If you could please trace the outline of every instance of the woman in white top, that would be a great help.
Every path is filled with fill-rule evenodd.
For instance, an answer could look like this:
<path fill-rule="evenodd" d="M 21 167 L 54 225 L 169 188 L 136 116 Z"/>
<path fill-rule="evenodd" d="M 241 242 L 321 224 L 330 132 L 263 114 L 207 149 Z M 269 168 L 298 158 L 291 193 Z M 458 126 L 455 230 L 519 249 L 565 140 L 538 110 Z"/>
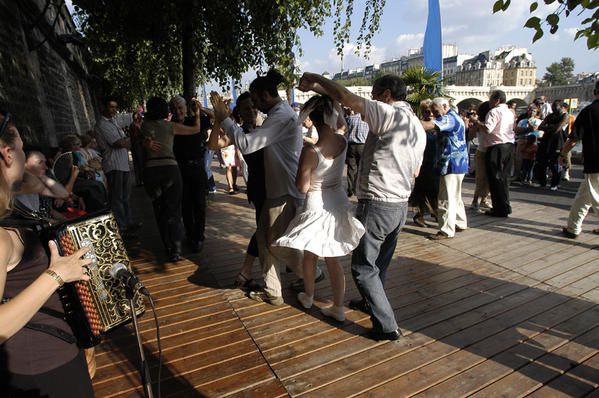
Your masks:
<path fill-rule="evenodd" d="M 296 186 L 301 193 L 306 193 L 306 199 L 303 207 L 290 223 L 284 235 L 277 240 L 274 245 L 292 248 L 304 251 L 303 269 L 304 279 L 304 292 L 298 293 L 298 299 L 304 308 L 309 308 L 313 305 L 315 269 L 318 257 L 324 257 L 330 277 L 333 293 L 333 305 L 321 308 L 322 314 L 342 322 L 345 318 L 343 306 L 345 287 L 344 271 L 337 257 L 347 255 L 357 246 L 364 231 L 362 224 L 352 216 L 349 210 L 349 202 L 342 181 L 347 144 L 344 135 L 336 133 L 339 126 L 344 126 L 341 109 L 334 106 L 332 100 L 325 96 L 317 96 L 310 99 L 305 105 L 300 116 L 300 121 L 308 115 L 311 119 L 319 134 L 318 144 L 304 146 L 300 159 L 296 181 Z"/>

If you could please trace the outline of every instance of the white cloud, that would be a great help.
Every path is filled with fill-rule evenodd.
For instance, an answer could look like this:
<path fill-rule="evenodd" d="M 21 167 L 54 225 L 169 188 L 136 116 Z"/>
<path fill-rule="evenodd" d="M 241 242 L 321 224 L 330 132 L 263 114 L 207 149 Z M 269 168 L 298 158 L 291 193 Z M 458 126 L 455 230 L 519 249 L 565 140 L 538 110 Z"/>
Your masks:
<path fill-rule="evenodd" d="M 407 54 L 409 49 L 417 49 L 421 47 L 423 42 L 424 37 L 424 33 L 410 33 L 406 34 L 402 34 L 396 37 L 394 44 L 395 44 L 392 50 L 390 50 L 392 56 L 399 57 Z"/>
<path fill-rule="evenodd" d="M 329 50 L 327 58 L 322 58 L 314 59 L 313 64 L 318 65 L 320 70 L 334 72 L 341 70 L 342 66 L 344 70 L 382 62 L 386 59 L 386 49 L 374 46 L 371 46 L 367 59 L 363 51 L 356 55 L 356 45 L 352 43 L 349 43 L 344 46 L 343 53 L 343 63 L 335 47 Z"/>

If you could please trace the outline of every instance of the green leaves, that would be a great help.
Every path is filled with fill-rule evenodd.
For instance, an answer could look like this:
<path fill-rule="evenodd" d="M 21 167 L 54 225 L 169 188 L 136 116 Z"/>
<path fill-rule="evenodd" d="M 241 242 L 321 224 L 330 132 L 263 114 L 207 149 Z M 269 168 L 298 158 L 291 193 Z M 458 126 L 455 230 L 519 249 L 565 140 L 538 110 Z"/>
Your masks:
<path fill-rule="evenodd" d="M 539 26 L 541 21 L 540 18 L 536 17 L 530 17 L 526 22 L 524 26 L 530 28 L 535 28 Z"/>
<path fill-rule="evenodd" d="M 557 62 L 552 63 L 549 67 L 546 68 L 546 72 L 543 78 L 548 84 L 553 86 L 560 85 L 566 85 L 573 80 L 573 73 L 575 64 L 573 59 L 568 57 L 563 57 L 559 63 Z"/>
<path fill-rule="evenodd" d="M 549 33 L 554 34 L 558 31 L 562 17 L 568 18 L 573 11 L 576 15 L 581 15 L 588 16 L 581 22 L 581 29 L 578 30 L 575 36 L 575 40 L 584 37 L 587 39 L 587 45 L 588 49 L 595 49 L 599 48 L 599 0 L 544 0 L 545 5 L 554 7 L 553 11 L 543 17 L 534 16 L 529 18 L 523 26 L 535 30 L 532 41 L 534 42 L 544 37 L 545 27 L 549 27 Z M 493 6 L 493 14 L 502 11 L 506 11 L 509 7 L 511 1 L 505 0 L 497 0 Z M 531 14 L 538 10 L 539 1 L 531 1 L 529 9 Z"/>
<path fill-rule="evenodd" d="M 209 1 L 187 0 L 145 0 L 142 7 L 135 0 L 73 0 L 85 39 L 91 54 L 93 73 L 103 78 L 104 90 L 121 94 L 125 103 L 139 103 L 150 95 L 169 95 L 182 92 L 183 75 L 188 76 L 191 67 L 195 84 L 212 78 L 225 87 L 232 77 L 238 79 L 248 69 L 265 70 L 275 64 L 291 81 L 296 73 L 294 53 L 301 54 L 301 47 L 297 33 L 298 29 L 305 29 L 320 35 L 326 18 L 334 17 L 334 29 L 335 45 L 341 54 L 344 46 L 350 42 L 351 20 L 355 0 L 227 0 Z M 365 8 L 358 36 L 354 42 L 358 50 L 368 54 L 373 36 L 379 29 L 385 0 L 362 0 Z M 183 65 L 183 42 L 188 54 L 190 45 L 193 62 Z M 191 29 L 183 30 L 189 24 Z"/>
<path fill-rule="evenodd" d="M 500 11 L 506 11 L 509 7 L 511 3 L 511 0 L 498 0 L 494 3 L 493 8 L 493 13 L 496 13 Z"/>

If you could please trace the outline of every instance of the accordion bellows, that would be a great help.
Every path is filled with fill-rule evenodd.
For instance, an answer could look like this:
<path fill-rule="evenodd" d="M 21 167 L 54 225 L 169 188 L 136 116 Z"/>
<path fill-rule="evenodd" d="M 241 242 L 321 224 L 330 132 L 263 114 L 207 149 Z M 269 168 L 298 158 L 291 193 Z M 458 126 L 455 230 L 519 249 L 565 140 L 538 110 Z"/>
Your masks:
<path fill-rule="evenodd" d="M 100 342 L 102 334 L 130 320 L 131 316 L 125 290 L 121 283 L 110 276 L 109 271 L 115 263 L 122 263 L 131 271 L 130 262 L 113 215 L 109 214 L 94 215 L 63 223 L 50 227 L 48 238 L 56 240 L 62 255 L 69 255 L 84 247 L 91 246 L 91 250 L 85 256 L 92 259 L 92 263 L 86 267 L 90 280 L 66 284 L 59 290 L 59 295 L 62 301 L 67 321 L 71 326 L 80 346 L 85 348 L 94 346 Z M 134 298 L 134 305 L 136 314 L 142 314 L 145 309 L 144 298 L 137 292 Z"/>

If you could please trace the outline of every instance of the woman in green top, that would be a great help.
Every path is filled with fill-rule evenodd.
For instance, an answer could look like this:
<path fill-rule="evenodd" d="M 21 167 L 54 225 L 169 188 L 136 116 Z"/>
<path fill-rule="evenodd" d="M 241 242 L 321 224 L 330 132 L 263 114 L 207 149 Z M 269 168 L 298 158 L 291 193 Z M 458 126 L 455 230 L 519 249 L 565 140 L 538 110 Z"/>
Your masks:
<path fill-rule="evenodd" d="M 144 187 L 152 201 L 155 216 L 159 231 L 170 262 L 181 260 L 181 242 L 183 235 L 183 227 L 181 217 L 182 185 L 180 172 L 173 151 L 173 143 L 174 135 L 192 135 L 201 132 L 199 107 L 196 107 L 194 126 L 187 126 L 166 120 L 169 114 L 168 103 L 161 97 L 151 97 L 147 103 L 147 110 L 144 121 L 141 127 L 141 133 L 145 140 Z"/>

